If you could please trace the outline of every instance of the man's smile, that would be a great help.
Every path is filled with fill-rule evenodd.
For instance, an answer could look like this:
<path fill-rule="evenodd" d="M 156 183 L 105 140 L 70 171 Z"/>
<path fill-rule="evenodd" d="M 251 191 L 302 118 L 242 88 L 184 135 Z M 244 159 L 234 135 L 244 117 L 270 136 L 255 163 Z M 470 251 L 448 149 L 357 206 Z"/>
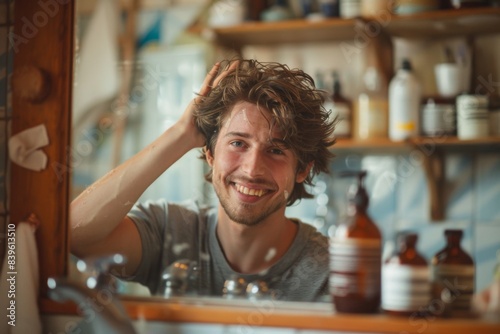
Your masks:
<path fill-rule="evenodd" d="M 231 183 L 239 193 L 246 195 L 252 196 L 261 197 L 269 192 L 269 190 L 260 188 L 251 188 L 232 182 Z"/>

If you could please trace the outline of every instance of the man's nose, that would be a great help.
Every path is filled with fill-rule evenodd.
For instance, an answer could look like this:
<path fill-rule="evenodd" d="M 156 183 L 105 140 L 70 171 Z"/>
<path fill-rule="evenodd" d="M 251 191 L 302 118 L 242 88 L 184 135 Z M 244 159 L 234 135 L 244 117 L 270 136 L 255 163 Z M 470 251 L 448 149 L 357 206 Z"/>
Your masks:
<path fill-rule="evenodd" d="M 242 166 L 243 171 L 250 177 L 255 177 L 264 175 L 265 171 L 265 163 L 263 153 L 256 149 L 246 151 L 243 161 Z"/>

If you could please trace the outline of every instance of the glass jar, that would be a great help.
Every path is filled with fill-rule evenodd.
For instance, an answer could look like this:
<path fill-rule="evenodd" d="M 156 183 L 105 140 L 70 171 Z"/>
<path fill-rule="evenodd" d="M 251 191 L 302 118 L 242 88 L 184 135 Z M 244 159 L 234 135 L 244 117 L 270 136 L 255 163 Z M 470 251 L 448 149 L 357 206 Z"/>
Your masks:
<path fill-rule="evenodd" d="M 416 245 L 418 238 L 417 234 L 411 233 L 398 235 L 398 242 L 399 248 L 397 253 L 385 261 L 382 270 L 382 308 L 386 313 L 396 315 L 423 315 L 429 303 L 431 294 L 431 288 L 429 276 L 429 268 L 426 260 L 417 252 Z"/>
<path fill-rule="evenodd" d="M 456 135 L 456 112 L 454 99 L 438 97 L 429 97 L 423 99 L 421 111 L 421 135 L 429 137 L 448 136 L 452 136 Z"/>

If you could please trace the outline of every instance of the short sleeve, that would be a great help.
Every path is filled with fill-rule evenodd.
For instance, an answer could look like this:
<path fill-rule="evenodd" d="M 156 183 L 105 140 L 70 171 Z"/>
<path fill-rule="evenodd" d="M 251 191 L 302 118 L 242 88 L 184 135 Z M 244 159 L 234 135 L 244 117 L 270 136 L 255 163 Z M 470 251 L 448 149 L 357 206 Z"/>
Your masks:
<path fill-rule="evenodd" d="M 144 203 L 139 203 L 134 206 L 128 214 L 128 216 L 133 221 L 137 228 L 141 239 L 142 247 L 142 258 L 136 272 L 132 276 L 127 278 L 127 280 L 135 281 L 147 286 L 153 293 L 157 288 L 157 277 L 159 277 L 161 268 L 162 250 L 164 242 L 164 231 L 168 215 L 168 206 L 166 201 L 162 200 L 156 201 L 148 201 Z"/>

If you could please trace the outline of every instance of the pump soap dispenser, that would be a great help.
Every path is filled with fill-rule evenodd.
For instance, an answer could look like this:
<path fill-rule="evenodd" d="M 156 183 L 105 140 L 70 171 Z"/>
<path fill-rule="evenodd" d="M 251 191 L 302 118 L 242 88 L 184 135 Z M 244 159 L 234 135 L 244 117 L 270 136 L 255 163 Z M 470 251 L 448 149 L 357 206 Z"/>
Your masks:
<path fill-rule="evenodd" d="M 340 175 L 345 176 L 357 176 L 359 184 L 351 186 L 348 193 L 348 204 L 347 217 L 336 228 L 330 241 L 330 291 L 337 312 L 356 313 L 374 313 L 378 311 L 381 297 L 381 235 L 379 230 L 367 213 L 369 198 L 363 184 L 363 180 L 367 173 L 365 170 L 360 172 L 346 172 Z"/>

